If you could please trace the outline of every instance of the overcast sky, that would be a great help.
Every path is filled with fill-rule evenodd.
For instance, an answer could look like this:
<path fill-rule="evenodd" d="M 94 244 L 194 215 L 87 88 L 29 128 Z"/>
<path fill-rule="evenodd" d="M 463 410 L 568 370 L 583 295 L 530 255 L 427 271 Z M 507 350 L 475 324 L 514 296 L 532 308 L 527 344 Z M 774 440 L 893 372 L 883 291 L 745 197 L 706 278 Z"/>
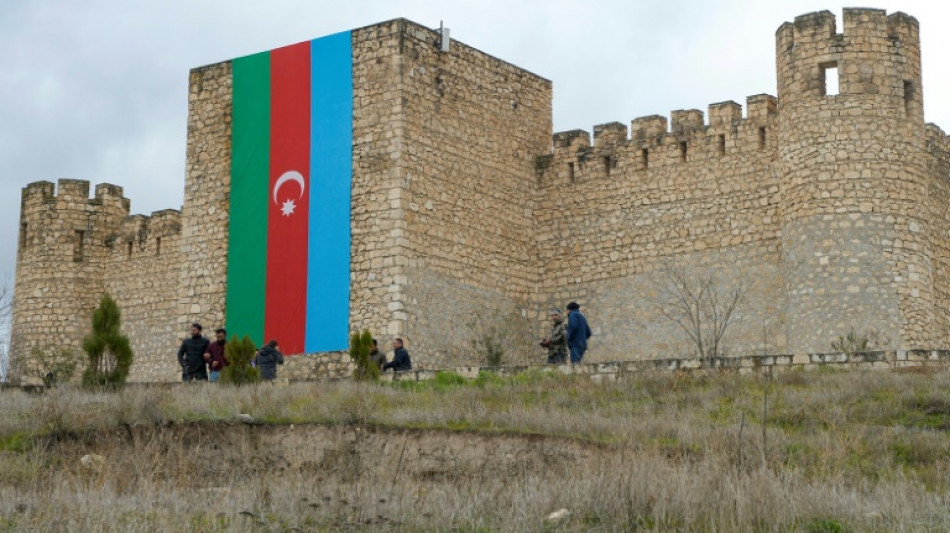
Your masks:
<path fill-rule="evenodd" d="M 335 1 L 147 0 L 122 2 L 99 0 L 0 0 L 0 276 L 13 277 L 21 188 L 31 181 L 74 178 L 120 185 L 131 200 L 133 214 L 180 207 L 183 195 L 188 69 L 401 16 L 434 28 L 443 20 L 455 38 L 554 81 L 554 131 L 583 128 L 610 121 L 629 122 L 632 118 L 686 108 L 706 109 L 709 103 L 732 99 L 744 105 L 746 95 L 775 92 L 774 32 L 781 23 L 806 12 L 828 9 L 840 15 L 842 5 L 819 1 L 619 1 L 407 0 Z M 950 50 L 950 10 L 944 2 L 896 1 L 886 3 L 862 0 L 858 5 L 907 12 L 921 21 L 926 119 L 950 130 L 950 69 L 941 66 L 940 56 Z"/>

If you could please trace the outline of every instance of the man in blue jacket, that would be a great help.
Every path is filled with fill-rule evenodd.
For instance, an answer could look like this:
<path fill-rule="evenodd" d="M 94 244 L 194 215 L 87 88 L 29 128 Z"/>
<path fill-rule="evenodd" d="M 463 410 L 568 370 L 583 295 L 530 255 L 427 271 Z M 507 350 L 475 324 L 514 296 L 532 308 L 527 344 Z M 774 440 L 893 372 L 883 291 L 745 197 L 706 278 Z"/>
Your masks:
<path fill-rule="evenodd" d="M 575 302 L 571 302 L 566 306 L 569 311 L 567 330 L 567 337 L 570 354 L 571 363 L 574 364 L 580 363 L 587 348 L 587 341 L 591 335 L 591 331 L 585 317 L 579 311 L 580 305 Z"/>

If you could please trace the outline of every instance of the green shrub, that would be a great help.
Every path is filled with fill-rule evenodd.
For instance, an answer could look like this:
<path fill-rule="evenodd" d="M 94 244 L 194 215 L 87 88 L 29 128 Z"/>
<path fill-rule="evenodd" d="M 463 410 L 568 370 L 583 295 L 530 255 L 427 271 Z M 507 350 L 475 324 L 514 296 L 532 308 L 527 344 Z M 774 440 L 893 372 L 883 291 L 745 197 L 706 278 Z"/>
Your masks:
<path fill-rule="evenodd" d="M 134 357 L 128 337 L 120 333 L 121 313 L 114 299 L 109 294 L 104 294 L 92 318 L 92 331 L 83 341 L 83 348 L 88 357 L 88 364 L 83 376 L 83 384 L 89 388 L 108 387 L 118 387 L 125 383 Z"/>
<path fill-rule="evenodd" d="M 380 370 L 377 365 L 371 362 L 370 357 L 370 351 L 372 347 L 372 337 L 369 330 L 365 329 L 362 333 L 354 333 L 350 339 L 350 356 L 356 367 L 354 373 L 354 377 L 358 380 L 374 381 L 378 379 L 380 374 Z"/>
<path fill-rule="evenodd" d="M 256 346 L 249 336 L 245 336 L 240 340 L 235 334 L 225 346 L 225 356 L 230 364 L 221 370 L 221 382 L 237 385 L 261 382 L 259 369 L 251 365 L 251 361 L 254 357 L 256 352 Z"/>
<path fill-rule="evenodd" d="M 852 530 L 846 526 L 847 525 L 836 519 L 832 518 L 817 518 L 812 520 L 805 525 L 805 531 L 809 533 L 846 533 Z"/>

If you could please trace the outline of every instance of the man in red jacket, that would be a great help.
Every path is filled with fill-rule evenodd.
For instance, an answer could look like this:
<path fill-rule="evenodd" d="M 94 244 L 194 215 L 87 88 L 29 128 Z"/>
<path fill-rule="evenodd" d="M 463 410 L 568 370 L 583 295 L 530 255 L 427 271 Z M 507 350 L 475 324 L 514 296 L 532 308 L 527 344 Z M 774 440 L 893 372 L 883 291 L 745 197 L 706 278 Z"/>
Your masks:
<path fill-rule="evenodd" d="M 219 381 L 220 377 L 220 373 L 222 369 L 230 364 L 225 355 L 226 337 L 226 330 L 222 328 L 215 329 L 215 341 L 210 343 L 204 356 L 204 358 L 208 365 L 209 372 L 209 381 L 214 382 Z"/>

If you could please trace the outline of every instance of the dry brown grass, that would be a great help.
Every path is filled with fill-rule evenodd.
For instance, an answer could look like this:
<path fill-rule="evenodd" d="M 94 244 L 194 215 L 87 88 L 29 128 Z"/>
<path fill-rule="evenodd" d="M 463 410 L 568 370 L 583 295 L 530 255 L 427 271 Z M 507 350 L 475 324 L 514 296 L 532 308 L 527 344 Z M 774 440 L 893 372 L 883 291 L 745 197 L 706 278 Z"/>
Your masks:
<path fill-rule="evenodd" d="M 657 375 L 599 384 L 586 378 L 534 372 L 508 379 L 486 377 L 473 384 L 448 374 L 431 383 L 386 385 L 343 382 L 233 388 L 208 385 L 130 388 L 115 394 L 93 394 L 63 387 L 38 396 L 9 391 L 0 395 L 0 531 L 140 531 L 171 530 L 226 531 L 319 531 L 355 528 L 412 530 L 517 531 L 551 530 L 824 531 L 950 531 L 950 375 L 876 372 L 793 372 L 774 377 L 723 375 Z M 77 461 L 85 452 L 103 455 L 108 462 L 101 468 L 82 468 Z M 239 413 L 248 413 L 265 426 L 222 423 Z M 572 511 L 566 520 L 549 524 L 543 518 L 560 507 Z"/>

